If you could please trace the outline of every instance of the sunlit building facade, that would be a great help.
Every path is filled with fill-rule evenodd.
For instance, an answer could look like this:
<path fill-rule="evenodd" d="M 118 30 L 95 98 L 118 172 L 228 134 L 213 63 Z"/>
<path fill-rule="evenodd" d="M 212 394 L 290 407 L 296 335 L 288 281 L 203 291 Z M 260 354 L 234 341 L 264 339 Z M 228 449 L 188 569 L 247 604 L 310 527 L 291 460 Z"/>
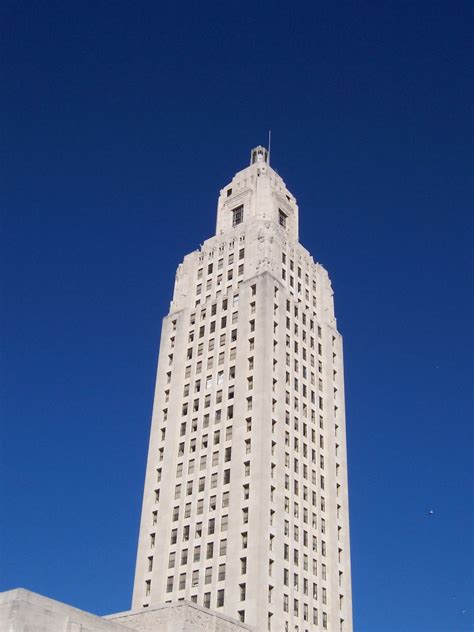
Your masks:
<path fill-rule="evenodd" d="M 178 268 L 170 311 L 163 322 L 134 587 L 133 610 L 168 602 L 189 601 L 245 622 L 258 632 L 352 631 L 352 612 L 342 338 L 337 330 L 331 285 L 327 272 L 298 241 L 298 205 L 280 176 L 270 166 L 266 148 L 252 149 L 250 165 L 238 173 L 219 193 L 216 234 L 188 256 Z"/>

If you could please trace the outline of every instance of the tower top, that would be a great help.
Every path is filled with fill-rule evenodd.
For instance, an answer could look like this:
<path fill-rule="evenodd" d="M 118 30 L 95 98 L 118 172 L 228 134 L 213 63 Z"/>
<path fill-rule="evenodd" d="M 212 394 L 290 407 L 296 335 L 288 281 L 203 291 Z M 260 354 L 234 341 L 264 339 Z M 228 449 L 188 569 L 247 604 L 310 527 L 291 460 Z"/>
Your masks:
<path fill-rule="evenodd" d="M 270 150 L 260 145 L 251 150 L 250 159 L 250 165 L 235 174 L 233 178 L 220 192 L 218 203 L 216 233 L 218 235 L 233 229 L 242 224 L 248 225 L 255 222 L 271 222 L 280 230 L 285 230 L 290 238 L 298 241 L 298 207 L 294 197 L 287 188 L 283 180 L 270 165 Z"/>
<path fill-rule="evenodd" d="M 250 165 L 257 163 L 269 163 L 269 151 L 265 147 L 261 146 L 257 146 L 257 147 L 251 150 L 251 156 Z"/>

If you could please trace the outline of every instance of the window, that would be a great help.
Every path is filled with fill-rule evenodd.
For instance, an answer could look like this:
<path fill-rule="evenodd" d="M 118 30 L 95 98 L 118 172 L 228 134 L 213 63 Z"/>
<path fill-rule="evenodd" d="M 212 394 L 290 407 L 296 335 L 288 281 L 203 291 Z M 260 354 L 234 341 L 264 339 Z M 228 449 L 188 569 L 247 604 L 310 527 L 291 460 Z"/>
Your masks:
<path fill-rule="evenodd" d="M 241 205 L 232 210 L 232 226 L 234 227 L 243 222 L 243 215 L 244 207 L 245 206 Z"/>
<path fill-rule="evenodd" d="M 213 557 L 214 546 L 213 542 L 211 542 L 207 544 L 206 555 L 206 559 L 212 559 Z"/>
<path fill-rule="evenodd" d="M 217 599 L 216 606 L 218 607 L 222 607 L 224 604 L 224 589 L 220 589 L 217 593 Z"/>
<path fill-rule="evenodd" d="M 183 527 L 183 541 L 185 542 L 189 541 L 190 527 L 189 525 Z"/>
<path fill-rule="evenodd" d="M 229 506 L 229 492 L 227 491 L 223 493 L 222 498 L 222 507 L 224 508 Z"/>
<path fill-rule="evenodd" d="M 270 586 L 268 588 L 268 603 L 272 603 L 273 592 L 273 588 L 274 587 Z"/>
<path fill-rule="evenodd" d="M 286 228 L 287 222 L 287 216 L 280 208 L 279 211 L 279 224 L 284 228 Z"/>

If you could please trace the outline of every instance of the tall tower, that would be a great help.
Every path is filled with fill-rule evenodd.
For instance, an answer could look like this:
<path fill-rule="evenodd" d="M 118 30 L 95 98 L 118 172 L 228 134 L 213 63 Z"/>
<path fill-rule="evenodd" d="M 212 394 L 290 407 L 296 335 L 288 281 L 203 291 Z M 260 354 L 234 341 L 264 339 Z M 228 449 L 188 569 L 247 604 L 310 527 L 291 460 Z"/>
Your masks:
<path fill-rule="evenodd" d="M 352 616 L 342 339 L 336 327 L 331 284 L 327 273 L 298 241 L 298 205 L 280 176 L 270 167 L 266 148 L 252 149 L 250 165 L 238 173 L 219 193 L 216 233 L 179 265 L 170 312 L 163 322 L 134 587 L 133 608 L 151 607 L 159 603 L 188 600 L 248 623 L 258 632 L 352 631 Z"/>

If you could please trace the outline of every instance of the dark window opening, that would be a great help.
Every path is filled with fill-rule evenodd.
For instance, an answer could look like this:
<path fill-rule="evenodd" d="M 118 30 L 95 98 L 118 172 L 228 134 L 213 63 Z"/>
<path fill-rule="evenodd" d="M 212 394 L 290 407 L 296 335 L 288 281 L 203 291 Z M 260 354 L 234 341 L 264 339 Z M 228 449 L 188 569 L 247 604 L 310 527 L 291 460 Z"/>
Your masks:
<path fill-rule="evenodd" d="M 232 215 L 232 224 L 233 226 L 237 226 L 238 224 L 242 223 L 243 219 L 243 213 L 244 209 L 243 205 L 241 205 L 232 210 L 233 217 Z"/>

